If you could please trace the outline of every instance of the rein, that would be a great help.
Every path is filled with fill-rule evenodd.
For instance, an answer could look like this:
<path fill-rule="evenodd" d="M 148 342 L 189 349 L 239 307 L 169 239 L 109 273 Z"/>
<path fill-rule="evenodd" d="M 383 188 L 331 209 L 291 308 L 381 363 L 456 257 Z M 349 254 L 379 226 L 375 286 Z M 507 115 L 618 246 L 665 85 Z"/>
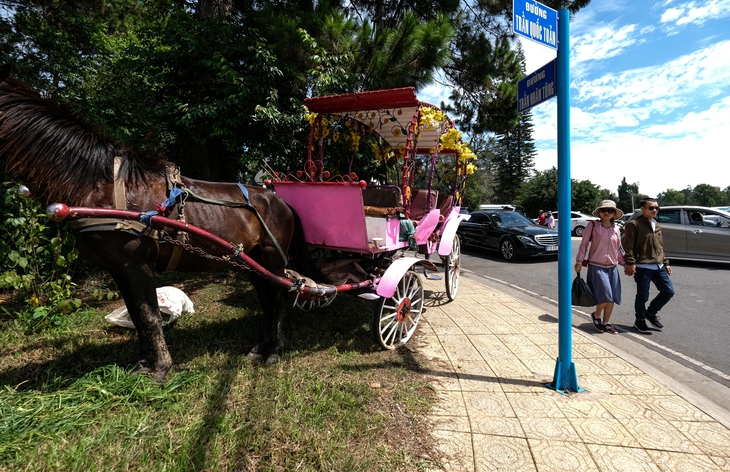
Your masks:
<path fill-rule="evenodd" d="M 231 201 L 214 198 L 203 197 L 197 194 L 188 188 L 182 187 L 180 197 L 183 202 L 189 198 L 209 204 L 218 205 L 236 208 L 246 208 L 253 212 L 272 241 L 280 255 L 285 265 L 288 263 L 288 258 L 276 239 L 257 210 L 250 202 L 248 190 L 240 183 L 236 183 L 244 196 L 245 202 L 241 202 Z"/>

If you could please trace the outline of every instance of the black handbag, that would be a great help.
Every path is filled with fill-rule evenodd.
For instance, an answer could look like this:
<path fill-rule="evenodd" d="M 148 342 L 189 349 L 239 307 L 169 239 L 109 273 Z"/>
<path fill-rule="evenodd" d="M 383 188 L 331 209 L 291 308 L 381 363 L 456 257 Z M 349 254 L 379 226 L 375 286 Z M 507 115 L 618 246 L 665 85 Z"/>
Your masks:
<path fill-rule="evenodd" d="M 596 305 L 596 301 L 591 289 L 585 281 L 581 277 L 578 271 L 572 285 L 572 305 L 576 306 L 591 307 Z"/>

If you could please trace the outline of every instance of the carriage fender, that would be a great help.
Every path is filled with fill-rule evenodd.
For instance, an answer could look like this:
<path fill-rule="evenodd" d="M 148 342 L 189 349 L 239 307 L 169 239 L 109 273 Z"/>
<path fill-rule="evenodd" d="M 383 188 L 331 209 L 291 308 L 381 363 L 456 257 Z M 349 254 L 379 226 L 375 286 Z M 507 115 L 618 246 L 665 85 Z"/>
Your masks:
<path fill-rule="evenodd" d="M 456 235 L 456 232 L 461 221 L 465 221 L 470 219 L 470 215 L 464 214 L 459 214 L 451 217 L 446 223 L 443 230 L 438 248 L 438 254 L 444 257 L 448 256 L 452 251 L 453 241 Z"/>
<path fill-rule="evenodd" d="M 426 260 L 413 257 L 403 257 L 394 261 L 388 268 L 379 282 L 376 291 L 377 295 L 387 298 L 393 297 L 398 284 L 408 270 L 415 264 L 423 265 L 430 270 L 438 270 L 431 261 Z"/>

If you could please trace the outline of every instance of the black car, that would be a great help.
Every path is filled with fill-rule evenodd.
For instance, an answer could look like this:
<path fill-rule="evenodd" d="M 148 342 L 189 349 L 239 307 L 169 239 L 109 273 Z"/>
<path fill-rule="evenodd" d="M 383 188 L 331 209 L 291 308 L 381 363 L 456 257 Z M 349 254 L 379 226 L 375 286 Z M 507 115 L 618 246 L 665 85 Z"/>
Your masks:
<path fill-rule="evenodd" d="M 460 223 L 457 233 L 463 245 L 477 246 L 492 250 L 499 251 L 503 258 L 510 261 L 520 256 L 543 256 L 550 255 L 557 256 L 558 250 L 558 231 L 537 225 L 516 211 L 505 210 L 473 211 L 469 220 Z"/>

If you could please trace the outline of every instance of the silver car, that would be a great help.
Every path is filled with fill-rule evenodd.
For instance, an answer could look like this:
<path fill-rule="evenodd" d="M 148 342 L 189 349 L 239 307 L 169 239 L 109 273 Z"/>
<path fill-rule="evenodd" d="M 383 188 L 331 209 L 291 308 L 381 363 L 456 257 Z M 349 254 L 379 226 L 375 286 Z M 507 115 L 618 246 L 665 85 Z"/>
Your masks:
<path fill-rule="evenodd" d="M 574 211 L 571 211 L 571 233 L 575 236 L 582 238 L 583 232 L 589 221 L 599 221 L 599 218 L 587 214 Z M 558 225 L 559 216 L 557 211 L 553 211 L 552 213 L 555 220 L 555 226 L 557 229 Z"/>
<path fill-rule="evenodd" d="M 659 208 L 656 218 L 662 229 L 665 254 L 670 259 L 718 262 L 730 262 L 730 213 L 712 208 L 697 206 L 669 206 Z M 629 221 L 636 219 L 641 214 L 641 210 L 637 210 L 631 216 Z"/>

